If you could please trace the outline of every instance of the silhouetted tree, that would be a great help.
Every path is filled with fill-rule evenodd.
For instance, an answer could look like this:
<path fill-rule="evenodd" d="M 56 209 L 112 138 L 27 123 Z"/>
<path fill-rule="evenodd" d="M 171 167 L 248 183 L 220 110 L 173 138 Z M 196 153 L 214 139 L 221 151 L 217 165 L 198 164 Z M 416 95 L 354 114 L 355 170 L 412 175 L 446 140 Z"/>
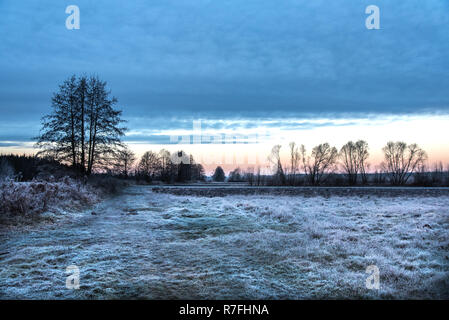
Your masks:
<path fill-rule="evenodd" d="M 170 152 L 164 149 L 161 149 L 159 153 L 160 165 L 161 173 L 160 171 L 161 179 L 161 180 L 165 182 L 171 182 L 171 176 L 172 164 L 170 156 Z"/>
<path fill-rule="evenodd" d="M 161 162 L 159 156 L 155 152 L 151 151 L 148 151 L 143 154 L 139 163 L 138 168 L 139 174 L 145 177 L 149 180 L 153 179 L 154 177 L 159 171 L 161 167 Z"/>
<path fill-rule="evenodd" d="M 360 140 L 356 142 L 356 144 L 357 156 L 359 164 L 359 171 L 362 179 L 362 183 L 365 184 L 368 182 L 367 173 L 369 166 L 370 165 L 366 162 L 369 156 L 368 148 L 368 144 L 365 140 Z"/>
<path fill-rule="evenodd" d="M 245 179 L 251 187 L 255 182 L 254 171 L 254 169 L 253 167 L 249 167 L 246 171 L 245 175 Z"/>
<path fill-rule="evenodd" d="M 307 177 L 308 181 L 311 185 L 318 185 L 322 183 L 329 175 L 335 171 L 335 167 L 338 155 L 338 151 L 335 147 L 331 147 L 328 143 L 324 143 L 317 146 L 313 148 L 311 156 L 306 156 L 306 151 L 304 145 L 301 146 L 301 153 L 304 170 Z"/>
<path fill-rule="evenodd" d="M 244 181 L 244 177 L 242 173 L 240 168 L 237 168 L 230 172 L 228 179 L 229 182 L 240 182 Z"/>
<path fill-rule="evenodd" d="M 194 164 L 192 165 L 191 174 L 191 180 L 203 181 L 205 178 L 205 172 L 204 167 L 200 164 Z"/>
<path fill-rule="evenodd" d="M 106 83 L 93 76 L 88 78 L 83 76 L 79 78 L 74 75 L 61 84 L 58 92 L 52 96 L 52 112 L 42 118 L 42 128 L 37 140 L 36 147 L 40 148 L 38 155 L 49 156 L 63 163 L 68 163 L 83 173 L 90 174 L 96 166 L 109 166 L 121 146 L 121 138 L 127 128 L 122 127 L 121 111 L 116 109 L 117 99 L 109 97 L 110 93 L 106 88 Z"/>
<path fill-rule="evenodd" d="M 124 148 L 117 151 L 116 156 L 116 163 L 115 165 L 118 172 L 118 173 L 123 175 L 128 178 L 129 171 L 133 164 L 136 159 L 135 154 L 129 149 L 125 146 Z"/>
<path fill-rule="evenodd" d="M 368 145 L 364 140 L 360 140 L 356 142 L 350 141 L 343 146 L 340 151 L 340 157 L 342 161 L 343 168 L 347 176 L 348 182 L 349 184 L 354 185 L 357 183 L 359 172 L 362 176 L 362 181 L 366 184 L 366 161 L 369 155 L 368 150 Z"/>
<path fill-rule="evenodd" d="M 284 185 L 286 181 L 285 176 L 280 157 L 280 151 L 281 145 L 275 145 L 272 149 L 270 154 L 268 158 L 269 161 L 272 165 L 274 172 L 275 184 L 279 184 Z"/>
<path fill-rule="evenodd" d="M 383 149 L 385 161 L 382 163 L 382 167 L 389 176 L 391 184 L 400 185 L 406 184 L 411 175 L 423 164 L 427 158 L 427 153 L 416 144 L 412 144 L 408 145 L 404 142 L 388 142 L 386 146 Z"/>
<path fill-rule="evenodd" d="M 225 179 L 225 174 L 221 166 L 218 166 L 215 170 L 215 171 L 212 177 L 214 181 L 219 182 L 223 182 Z"/>
<path fill-rule="evenodd" d="M 289 177 L 290 183 L 291 185 L 295 185 L 296 181 L 296 175 L 298 172 L 299 165 L 301 157 L 295 142 L 290 142 L 289 146 L 290 150 L 290 172 Z"/>
<path fill-rule="evenodd" d="M 192 175 L 192 166 L 194 165 L 194 161 L 193 156 L 189 155 L 188 155 L 183 151 L 177 151 L 179 162 L 177 165 L 177 179 L 175 179 L 179 182 L 185 182 L 191 179 Z"/>

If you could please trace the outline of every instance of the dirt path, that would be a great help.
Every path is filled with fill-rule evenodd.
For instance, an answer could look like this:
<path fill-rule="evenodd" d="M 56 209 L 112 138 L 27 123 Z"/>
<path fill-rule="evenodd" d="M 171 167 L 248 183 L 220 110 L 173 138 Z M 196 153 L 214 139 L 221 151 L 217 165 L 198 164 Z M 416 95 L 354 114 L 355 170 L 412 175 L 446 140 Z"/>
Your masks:
<path fill-rule="evenodd" d="M 447 289 L 448 257 L 447 258 L 449 197 L 389 198 L 312 198 L 268 196 L 237 196 L 217 198 L 185 197 L 152 192 L 151 187 L 135 186 L 128 188 L 124 194 L 104 202 L 94 209 L 97 215 L 86 213 L 74 222 L 56 228 L 0 235 L 0 299 L 80 298 L 85 299 L 123 298 L 273 298 L 363 297 L 368 298 L 419 297 L 438 297 Z M 385 274 L 382 293 L 365 289 L 365 267 L 376 263 Z M 65 287 L 66 269 L 70 265 L 76 265 L 80 270 L 80 290 L 70 290 Z"/>
<path fill-rule="evenodd" d="M 96 298 L 107 297 L 111 292 L 111 287 L 123 289 L 122 296 L 137 297 L 137 292 L 128 292 L 124 289 L 133 282 L 139 282 L 138 278 L 146 273 L 144 269 L 150 269 L 156 253 L 154 249 L 158 240 L 153 228 L 149 228 L 139 208 L 144 210 L 153 209 L 155 213 L 162 209 L 158 207 L 148 208 L 148 188 L 134 187 L 119 197 L 106 201 L 94 209 L 95 215 L 87 214 L 79 219 L 75 223 L 52 230 L 42 230 L 16 235 L 2 236 L 0 250 L 0 269 L 0 298 Z M 66 275 L 65 270 L 68 265 L 77 265 L 81 272 L 81 290 L 68 290 L 65 286 Z"/>

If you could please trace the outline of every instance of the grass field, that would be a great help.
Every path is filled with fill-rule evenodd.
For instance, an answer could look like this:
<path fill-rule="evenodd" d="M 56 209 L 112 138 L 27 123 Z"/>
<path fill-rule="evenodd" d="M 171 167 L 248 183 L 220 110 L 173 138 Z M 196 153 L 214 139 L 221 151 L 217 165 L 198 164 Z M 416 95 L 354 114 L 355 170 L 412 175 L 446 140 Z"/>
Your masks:
<path fill-rule="evenodd" d="M 89 211 L 78 213 L 70 223 L 33 228 L 22 232 L 4 232 L 0 237 L 0 299 L 23 298 L 72 298 L 89 299 L 124 298 L 273 299 L 360 298 L 377 299 L 427 298 L 449 298 L 449 196 L 443 191 L 406 191 L 379 193 L 366 191 L 324 191 L 312 194 L 284 194 L 278 191 L 250 192 L 219 192 L 205 195 L 188 187 L 181 187 L 171 190 L 155 190 L 146 186 L 131 186 L 121 195 L 105 201 L 94 208 L 95 216 Z M 71 264 L 80 268 L 80 290 L 70 290 L 65 287 L 66 269 Z M 366 269 L 370 265 L 376 265 L 380 272 L 380 290 L 370 290 L 365 287 Z"/>

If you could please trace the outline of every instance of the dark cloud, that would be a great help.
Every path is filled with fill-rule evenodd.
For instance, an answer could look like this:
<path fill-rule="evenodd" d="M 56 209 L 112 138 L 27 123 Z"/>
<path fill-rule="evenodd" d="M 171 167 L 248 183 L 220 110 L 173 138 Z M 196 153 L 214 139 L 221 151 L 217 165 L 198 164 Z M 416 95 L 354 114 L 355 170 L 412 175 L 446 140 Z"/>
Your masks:
<path fill-rule="evenodd" d="M 37 131 L 40 117 L 49 110 L 50 97 L 61 81 L 73 73 L 94 73 L 107 80 L 114 95 L 118 97 L 126 118 L 138 128 L 169 129 L 192 125 L 188 122 L 158 121 L 160 117 L 186 119 L 201 117 L 219 119 L 241 118 L 246 119 L 300 117 L 304 118 L 375 114 L 408 114 L 426 112 L 448 112 L 449 62 L 448 4 L 446 0 L 375 1 L 381 10 L 381 30 L 370 31 L 365 28 L 365 7 L 373 2 L 348 0 L 328 1 L 293 0 L 287 1 L 249 0 L 215 1 L 211 0 L 95 1 L 80 0 L 75 2 L 81 9 L 81 30 L 65 30 L 65 8 L 69 3 L 45 0 L 29 2 L 6 0 L 0 3 L 0 120 L 8 122 L 12 130 L 0 130 L 0 139 L 24 133 L 12 124 L 24 121 L 32 122 L 30 137 Z M 139 122 L 138 118 L 155 120 Z"/>

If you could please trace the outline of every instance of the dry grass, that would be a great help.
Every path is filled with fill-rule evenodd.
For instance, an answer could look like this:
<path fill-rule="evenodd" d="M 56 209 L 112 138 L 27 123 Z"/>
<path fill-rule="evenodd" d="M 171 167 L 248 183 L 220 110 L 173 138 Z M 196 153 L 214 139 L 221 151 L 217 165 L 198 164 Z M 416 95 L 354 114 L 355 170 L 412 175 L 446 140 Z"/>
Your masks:
<path fill-rule="evenodd" d="M 264 195 L 214 197 L 190 197 L 150 192 L 150 187 L 134 186 L 117 196 L 100 203 L 95 209 L 98 215 L 81 215 L 78 222 L 49 230 L 42 230 L 30 233 L 11 233 L 0 239 L 0 298 L 83 299 L 113 298 L 180 299 L 313 299 L 321 298 L 406 299 L 436 299 L 449 297 L 449 234 L 449 196 L 427 196 L 425 190 L 421 196 L 380 197 L 376 195 L 323 197 Z M 81 273 L 81 290 L 69 290 L 65 288 L 65 267 L 72 264 L 79 266 Z M 380 290 L 370 290 L 365 287 L 366 269 L 370 265 L 377 265 L 380 271 Z"/>
<path fill-rule="evenodd" d="M 91 205 L 99 200 L 99 193 L 95 189 L 76 180 L 68 178 L 65 178 L 57 182 L 40 181 L 24 182 L 6 181 L 0 182 L 0 224 L 30 224 L 41 220 L 43 212 L 57 212 L 78 210 L 86 206 Z M 45 218 L 49 218 L 48 214 Z"/>

